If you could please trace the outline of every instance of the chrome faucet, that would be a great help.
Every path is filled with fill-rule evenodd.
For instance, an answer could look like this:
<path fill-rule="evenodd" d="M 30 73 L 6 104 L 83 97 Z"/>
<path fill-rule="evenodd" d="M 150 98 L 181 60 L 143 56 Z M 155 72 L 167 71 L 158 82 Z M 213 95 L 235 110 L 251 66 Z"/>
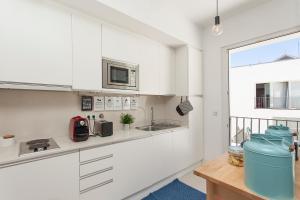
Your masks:
<path fill-rule="evenodd" d="M 154 109 L 155 108 L 151 107 L 151 125 L 154 125 Z"/>

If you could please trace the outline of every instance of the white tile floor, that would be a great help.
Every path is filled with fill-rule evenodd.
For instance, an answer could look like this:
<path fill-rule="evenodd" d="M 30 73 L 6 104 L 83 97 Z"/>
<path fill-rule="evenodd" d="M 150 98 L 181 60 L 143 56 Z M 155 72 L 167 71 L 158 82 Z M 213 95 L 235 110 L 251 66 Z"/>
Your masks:
<path fill-rule="evenodd" d="M 205 193 L 206 193 L 206 180 L 195 175 L 191 172 L 179 178 L 179 180 L 192 187 Z"/>

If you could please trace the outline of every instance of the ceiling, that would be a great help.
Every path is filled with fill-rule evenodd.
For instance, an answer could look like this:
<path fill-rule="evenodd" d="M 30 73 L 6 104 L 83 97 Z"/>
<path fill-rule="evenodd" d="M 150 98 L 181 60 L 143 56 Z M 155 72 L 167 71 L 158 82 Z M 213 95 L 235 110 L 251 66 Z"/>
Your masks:
<path fill-rule="evenodd" d="M 150 12 L 150 11 L 154 14 L 158 12 L 165 14 L 166 18 L 173 16 L 174 18 L 175 16 L 189 21 L 199 26 L 204 26 L 213 23 L 213 19 L 216 13 L 216 0 L 96 0 L 107 5 L 134 15 L 138 15 L 146 11 Z M 219 13 L 222 18 L 230 17 L 231 15 L 235 14 L 264 3 L 272 0 L 219 0 Z"/>
<path fill-rule="evenodd" d="M 161 5 L 162 3 L 164 8 L 166 3 L 170 9 L 175 10 L 180 13 L 186 18 L 198 25 L 203 26 L 207 25 L 208 23 L 212 23 L 212 20 L 216 13 L 216 0 L 160 0 Z M 271 0 L 219 0 L 219 9 L 220 15 L 223 15 L 223 17 L 228 17 L 235 13 L 242 12 L 242 11 L 266 2 Z"/>

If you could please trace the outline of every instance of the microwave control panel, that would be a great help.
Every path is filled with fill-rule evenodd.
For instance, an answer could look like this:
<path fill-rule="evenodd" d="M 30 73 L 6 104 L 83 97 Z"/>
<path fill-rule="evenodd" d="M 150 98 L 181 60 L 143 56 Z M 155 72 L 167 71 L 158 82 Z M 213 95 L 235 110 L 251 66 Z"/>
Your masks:
<path fill-rule="evenodd" d="M 136 85 L 136 70 L 130 70 L 130 84 L 128 84 L 132 87 L 135 87 Z"/>

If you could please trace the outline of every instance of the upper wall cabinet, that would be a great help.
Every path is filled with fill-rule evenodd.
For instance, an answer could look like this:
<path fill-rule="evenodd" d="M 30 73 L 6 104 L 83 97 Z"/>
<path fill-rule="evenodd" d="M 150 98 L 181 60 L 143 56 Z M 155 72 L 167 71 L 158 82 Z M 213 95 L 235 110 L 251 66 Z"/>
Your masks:
<path fill-rule="evenodd" d="M 159 65 L 158 73 L 160 77 L 160 95 L 174 95 L 175 93 L 175 50 L 171 48 L 167 47 L 163 45 L 159 45 Z"/>
<path fill-rule="evenodd" d="M 139 75 L 140 79 L 139 84 L 140 82 L 140 93 L 142 94 L 146 94 L 159 95 L 160 93 L 160 77 L 159 72 L 160 74 L 159 67 L 159 48 L 158 43 L 155 42 L 147 39 L 143 38 L 139 40 L 139 47 L 138 60 L 140 73 Z"/>
<path fill-rule="evenodd" d="M 72 51 L 71 28 L 71 15 L 66 12 L 55 4 L 48 1 L 24 0 L 5 0 L 1 1 L 0 14 L 0 67 L 1 65 L 0 81 L 11 82 L 46 84 L 63 85 L 72 86 Z"/>
<path fill-rule="evenodd" d="M 97 91 L 101 90 L 102 86 L 102 78 L 101 45 L 101 26 L 98 22 L 91 18 L 77 15 L 72 15 L 72 23 L 73 45 L 73 89 L 84 90 L 92 90 Z"/>
<path fill-rule="evenodd" d="M 193 96 L 198 95 L 202 95 L 202 55 L 201 51 L 198 50 L 190 47 L 188 50 L 189 66 L 189 95 Z"/>
<path fill-rule="evenodd" d="M 174 65 L 175 61 L 175 54 L 174 50 L 147 38 L 122 30 L 110 26 L 102 25 L 102 56 L 118 60 L 139 64 L 139 77 L 140 93 L 142 94 L 165 95 L 174 94 L 174 86 L 173 82 L 175 77 L 175 69 Z"/>
<path fill-rule="evenodd" d="M 197 96 L 202 95 L 202 55 L 201 51 L 198 50 L 188 46 L 184 46 L 176 49 L 176 95 L 183 96 Z"/>
<path fill-rule="evenodd" d="M 140 64 L 138 63 L 139 59 L 139 41 L 136 35 L 130 33 L 117 28 L 105 25 L 102 25 L 102 56 L 107 58 L 135 63 Z"/>

